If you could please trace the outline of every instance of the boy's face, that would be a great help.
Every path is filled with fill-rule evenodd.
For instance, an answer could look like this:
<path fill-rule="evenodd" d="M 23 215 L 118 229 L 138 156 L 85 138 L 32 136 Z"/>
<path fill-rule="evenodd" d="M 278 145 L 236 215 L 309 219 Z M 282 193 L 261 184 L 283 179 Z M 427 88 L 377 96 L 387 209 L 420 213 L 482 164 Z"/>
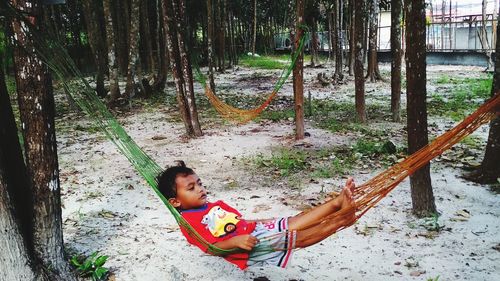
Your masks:
<path fill-rule="evenodd" d="M 170 198 L 169 201 L 174 207 L 184 209 L 191 209 L 200 207 L 207 203 L 207 192 L 198 176 L 195 173 L 190 175 L 184 176 L 181 175 L 176 177 L 176 190 L 177 194 L 176 198 Z"/>

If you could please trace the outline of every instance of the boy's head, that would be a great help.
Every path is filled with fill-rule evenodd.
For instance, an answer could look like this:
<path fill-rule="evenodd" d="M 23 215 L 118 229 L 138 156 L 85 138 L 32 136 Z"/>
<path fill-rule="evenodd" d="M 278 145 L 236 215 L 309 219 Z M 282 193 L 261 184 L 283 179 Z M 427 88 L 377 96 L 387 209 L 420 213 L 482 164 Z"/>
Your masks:
<path fill-rule="evenodd" d="M 188 168 L 183 161 L 179 161 L 179 165 L 170 167 L 161 173 L 157 178 L 159 190 L 163 195 L 174 207 L 182 209 L 188 209 L 197 208 L 202 206 L 208 201 L 206 200 L 207 194 L 199 178 L 192 169 Z"/>

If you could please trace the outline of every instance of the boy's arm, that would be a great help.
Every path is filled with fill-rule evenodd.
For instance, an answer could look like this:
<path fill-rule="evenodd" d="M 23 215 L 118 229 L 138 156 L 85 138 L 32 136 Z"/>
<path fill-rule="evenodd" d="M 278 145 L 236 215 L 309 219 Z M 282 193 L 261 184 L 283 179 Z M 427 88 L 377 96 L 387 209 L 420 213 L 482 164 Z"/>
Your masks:
<path fill-rule="evenodd" d="M 247 251 L 251 251 L 255 245 L 259 242 L 257 238 L 253 236 L 248 234 L 243 234 L 245 235 L 238 235 L 226 240 L 214 243 L 213 245 L 217 247 L 222 249 L 227 250 L 235 248 L 239 248 Z"/>

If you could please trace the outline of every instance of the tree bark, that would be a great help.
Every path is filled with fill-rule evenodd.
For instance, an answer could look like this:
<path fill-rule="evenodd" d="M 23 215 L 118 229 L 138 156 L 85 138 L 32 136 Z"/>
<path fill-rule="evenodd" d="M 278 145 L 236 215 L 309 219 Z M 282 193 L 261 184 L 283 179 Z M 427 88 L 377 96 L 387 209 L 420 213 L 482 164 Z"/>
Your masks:
<path fill-rule="evenodd" d="M 154 73 L 156 67 L 156 63 L 153 57 L 153 45 L 152 41 L 154 37 L 151 33 L 151 29 L 149 7 L 149 1 L 145 0 L 141 0 L 140 3 L 140 28 L 141 32 L 140 41 L 143 45 L 142 50 L 143 48 L 143 59 L 140 61 L 144 61 L 142 69 L 145 73 Z"/>
<path fill-rule="evenodd" d="M 293 71 L 293 83 L 295 106 L 295 120 L 296 126 L 295 135 L 295 139 L 299 140 L 304 138 L 305 134 L 304 125 L 304 110 L 303 106 L 304 102 L 303 91 L 303 48 L 299 54 L 295 63 Z M 294 44 L 295 46 L 295 51 L 296 53 L 301 39 L 304 34 L 302 27 L 304 20 L 304 0 L 296 0 L 296 20 Z"/>
<path fill-rule="evenodd" d="M 13 27 L 17 45 L 19 44 L 14 53 L 14 60 L 16 71 L 16 80 L 20 117 L 24 142 L 25 159 L 27 168 L 27 177 L 33 193 L 24 195 L 34 197 L 32 225 L 32 236 L 34 256 L 41 262 L 45 268 L 49 269 L 53 280 L 74 280 L 64 255 L 63 242 L 59 174 L 54 118 L 55 112 L 54 99 L 52 91 L 52 81 L 47 68 L 41 59 L 35 52 L 34 45 L 31 38 L 24 33 L 22 26 L 24 25 L 14 20 Z M 33 15 L 38 15 L 38 3 L 33 3 Z M 34 17 L 34 26 L 39 25 Z M 26 10 L 27 6 L 21 6 Z"/>
<path fill-rule="evenodd" d="M 118 67 L 116 55 L 116 51 L 114 31 L 114 25 L 111 13 L 111 0 L 104 0 L 103 3 L 105 21 L 106 33 L 106 40 L 108 48 L 108 63 L 109 81 L 110 95 L 109 93 L 108 103 L 112 104 L 116 102 L 120 95 L 120 91 L 118 82 Z"/>
<path fill-rule="evenodd" d="M 125 76 L 127 74 L 128 64 L 129 42 L 128 42 L 130 31 L 130 18 L 129 7 L 130 9 L 129 1 L 113 1 L 115 8 L 111 12 L 117 24 L 115 30 L 117 49 L 117 60 L 119 67 L 119 71 L 121 75 Z"/>
<path fill-rule="evenodd" d="M 184 77 L 185 86 L 186 90 L 186 96 L 187 104 L 191 119 L 191 123 L 193 127 L 194 134 L 195 138 L 203 135 L 199 121 L 199 120 L 195 98 L 193 83 L 194 83 L 193 79 L 192 70 L 190 59 L 188 55 L 187 46 L 184 40 L 184 34 L 186 34 L 184 27 L 188 25 L 187 24 L 185 14 L 185 0 L 174 0 L 172 5 L 174 14 L 176 19 L 177 29 L 177 40 L 181 63 L 182 69 L 182 73 Z"/>
<path fill-rule="evenodd" d="M 391 106 L 392 120 L 395 122 L 401 122 L 401 115 L 400 111 L 401 103 L 400 99 L 401 97 L 401 67 L 402 63 L 401 32 L 401 20 L 402 4 L 402 0 L 392 0 L 391 5 L 391 53 L 392 57 L 391 66 Z"/>
<path fill-rule="evenodd" d="M 225 0 L 219 0 L 219 3 L 217 11 L 218 20 L 216 21 L 219 23 L 218 28 L 218 40 L 219 44 L 218 49 L 218 56 L 220 61 L 219 66 L 219 72 L 224 74 L 225 70 L 225 28 L 225 22 L 224 18 L 225 14 L 224 13 L 226 2 Z"/>
<path fill-rule="evenodd" d="M 349 2 L 349 9 L 351 14 L 349 28 L 349 65 L 348 72 L 349 76 L 352 76 L 353 74 L 355 59 L 356 55 L 355 54 L 355 48 L 356 50 L 355 43 L 356 39 L 355 38 L 355 10 L 354 12 L 355 4 L 356 0 L 348 0 Z"/>
<path fill-rule="evenodd" d="M 334 80 L 339 81 L 343 80 L 343 60 L 342 37 L 342 9 L 343 5 L 342 4 L 342 0 L 335 0 L 334 14 L 333 18 L 334 26 L 334 32 L 335 54 L 335 67 Z"/>
<path fill-rule="evenodd" d="M 365 0 L 354 0 L 355 3 L 354 8 L 355 19 L 354 40 L 355 61 L 354 62 L 355 88 L 355 104 L 357 115 L 358 120 L 363 123 L 367 120 L 365 105 L 365 82 L 364 75 L 363 56 L 364 22 Z"/>
<path fill-rule="evenodd" d="M 415 1 L 405 0 L 406 18 L 406 39 L 407 45 L 412 47 L 406 51 L 407 102 L 407 110 L 408 114 L 407 118 L 408 138 L 408 153 L 411 154 L 428 144 L 426 93 L 426 48 L 425 39 L 426 29 L 425 6 L 424 0 Z M 436 212 L 436 208 L 432 189 L 430 173 L 430 163 L 410 176 L 411 193 L 412 197 L 413 211 L 417 216 L 427 216 Z"/>
<path fill-rule="evenodd" d="M 213 46 L 214 30 L 213 13 L 213 9 L 212 0 L 207 0 L 206 5 L 207 3 L 207 41 L 208 57 L 209 79 L 210 86 L 212 90 L 215 94 L 214 72 L 214 63 Z"/>
<path fill-rule="evenodd" d="M 164 25 L 162 15 L 162 5 L 160 0 L 155 0 L 157 9 L 156 10 L 157 16 L 156 14 L 157 21 L 156 21 L 157 51 L 157 56 L 158 64 L 157 71 L 154 82 L 153 86 L 154 92 L 160 92 L 164 90 L 166 83 L 168 70 L 169 68 L 168 53 L 166 50 L 165 38 L 163 28 Z"/>
<path fill-rule="evenodd" d="M 101 97 L 106 97 L 106 91 L 104 86 L 104 82 L 105 70 L 107 69 L 106 62 L 106 48 L 104 44 L 105 40 L 105 37 L 102 31 L 103 29 L 100 24 L 102 15 L 101 14 L 101 8 L 100 1 L 90 0 L 82 0 L 88 37 L 90 46 L 94 56 L 94 60 L 96 67 L 96 90 L 97 94 Z"/>
<path fill-rule="evenodd" d="M 32 201 L 30 196 L 26 196 L 31 193 L 26 178 L 26 171 L 18 138 L 16 125 L 7 90 L 3 70 L 3 66 L 0 69 L 0 115 L 2 122 L 0 122 L 0 229 L 3 229 L 0 233 L 0 262 L 2 266 L 0 273 L 0 280 L 35 280 L 37 275 L 39 274 L 34 266 L 35 262 L 32 253 L 32 243 L 31 239 L 24 239 L 30 236 L 31 229 L 32 209 Z M 0 59 L 0 65 L 2 65 L 1 57 Z M 13 213 L 12 210 L 18 210 Z"/>
<path fill-rule="evenodd" d="M 379 0 L 368 0 L 370 4 L 370 8 L 369 31 L 369 49 L 367 77 L 370 79 L 370 82 L 374 82 L 377 80 L 382 80 L 378 66 L 377 53 L 377 44 L 378 24 L 378 20 Z"/>
<path fill-rule="evenodd" d="M 189 60 L 185 49 L 181 25 L 184 24 L 183 17 L 184 7 L 182 2 L 173 3 L 177 0 L 162 0 L 162 8 L 163 12 L 165 37 L 167 41 L 167 49 L 169 53 L 171 70 L 176 87 L 178 104 L 185 127 L 187 135 L 191 137 L 201 136 L 202 132 L 200 127 L 195 103 L 192 76 L 192 72 Z"/>
<path fill-rule="evenodd" d="M 471 174 L 467 178 L 480 183 L 489 183 L 487 184 L 497 183 L 500 176 L 500 117 L 497 117 L 491 121 L 488 139 L 483 160 L 479 169 Z M 495 53 L 496 57 L 495 61 L 491 95 L 500 95 L 500 40 L 496 40 L 496 49 Z M 497 38 L 500 38 L 500 22 L 497 21 Z"/>
<path fill-rule="evenodd" d="M 140 5 L 139 0 L 131 0 L 130 19 L 130 26 L 129 47 L 128 58 L 127 77 L 125 94 L 129 99 L 133 97 L 136 93 L 141 94 L 146 94 L 142 86 L 140 77 L 138 69 L 139 61 L 140 61 L 139 56 L 138 42 L 140 37 L 139 32 L 139 27 L 140 13 L 139 9 Z"/>
<path fill-rule="evenodd" d="M 257 0 L 254 0 L 254 4 L 253 11 L 254 12 L 253 17 L 253 31 L 252 48 L 252 54 L 255 55 L 256 49 L 256 43 L 257 25 Z"/>

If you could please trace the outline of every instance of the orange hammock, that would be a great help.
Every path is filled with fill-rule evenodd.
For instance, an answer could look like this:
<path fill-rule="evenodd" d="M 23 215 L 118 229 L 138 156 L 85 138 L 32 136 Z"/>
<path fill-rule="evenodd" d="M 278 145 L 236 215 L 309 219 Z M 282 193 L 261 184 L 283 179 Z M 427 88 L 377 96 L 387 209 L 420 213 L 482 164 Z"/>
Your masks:
<path fill-rule="evenodd" d="M 205 86 L 205 93 L 207 97 L 212 105 L 219 113 L 222 117 L 228 120 L 236 122 L 242 124 L 246 123 L 255 118 L 268 106 L 278 93 L 276 89 L 268 96 L 264 103 L 257 107 L 252 109 L 242 109 L 236 108 L 225 103 L 214 94 L 208 83 Z"/>
<path fill-rule="evenodd" d="M 362 185 L 356 187 L 353 195 L 355 203 L 356 215 L 350 223 L 343 226 L 340 230 L 345 228 L 351 225 L 373 207 L 406 178 L 427 164 L 433 159 L 469 135 L 482 125 L 487 123 L 496 117 L 500 109 L 500 93 L 497 93 L 494 97 L 489 100 L 461 122 L 453 128 L 437 138 L 430 143 L 408 157 L 403 161 L 382 172 Z M 347 216 L 353 210 L 342 210 L 313 225 L 327 222 L 343 216 Z"/>
<path fill-rule="evenodd" d="M 482 125 L 486 124 L 494 118 L 500 110 L 500 92 L 495 95 L 473 113 L 467 117 L 453 128 L 437 138 L 427 145 L 411 155 L 401 162 L 382 172 L 367 182 L 355 188 L 353 195 L 354 205 L 351 209 L 343 209 L 315 222 L 313 222 L 301 229 L 295 229 L 292 231 L 304 230 L 320 224 L 328 224 L 338 220 L 343 220 L 344 222 L 340 228 L 333 230 L 327 236 L 350 226 L 370 209 L 373 207 L 406 178 L 427 164 L 433 159 L 469 135 Z M 192 237 L 202 242 L 207 242 L 195 232 L 188 231 Z M 264 252 L 272 250 L 280 250 L 283 248 L 275 245 L 271 250 L 265 248 L 258 250 Z M 217 252 L 217 248 L 212 245 L 207 245 L 211 253 Z M 288 235 L 285 233 L 281 233 L 265 238 L 270 240 L 274 237 L 280 235 Z"/>

